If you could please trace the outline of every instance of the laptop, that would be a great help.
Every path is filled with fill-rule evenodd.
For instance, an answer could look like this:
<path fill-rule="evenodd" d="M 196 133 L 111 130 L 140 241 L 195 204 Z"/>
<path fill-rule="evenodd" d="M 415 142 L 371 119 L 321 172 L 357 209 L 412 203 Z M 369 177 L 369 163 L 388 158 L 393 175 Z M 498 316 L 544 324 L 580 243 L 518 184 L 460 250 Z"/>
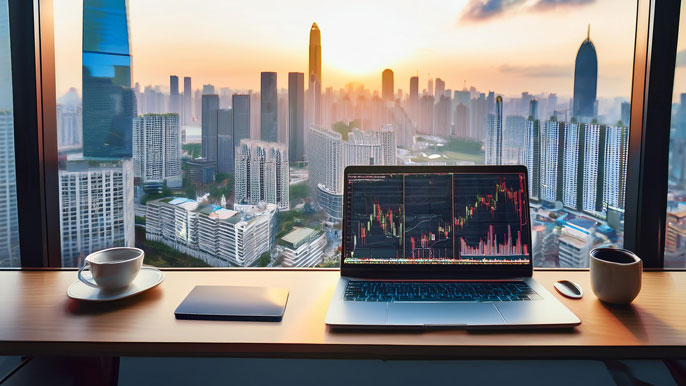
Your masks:
<path fill-rule="evenodd" d="M 326 324 L 334 328 L 429 328 L 433 327 L 482 328 L 545 328 L 572 327 L 580 324 L 581 320 L 560 302 L 545 288 L 533 279 L 532 250 L 527 171 L 524 166 L 510 165 L 506 166 L 348 166 L 344 172 L 341 275 L 327 313 Z"/>

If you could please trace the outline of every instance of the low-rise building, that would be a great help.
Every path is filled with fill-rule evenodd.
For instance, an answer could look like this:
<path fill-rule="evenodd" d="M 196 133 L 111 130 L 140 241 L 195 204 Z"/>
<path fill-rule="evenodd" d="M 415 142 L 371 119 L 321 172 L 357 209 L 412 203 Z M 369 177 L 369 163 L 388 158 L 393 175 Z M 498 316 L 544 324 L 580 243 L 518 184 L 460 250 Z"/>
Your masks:
<path fill-rule="evenodd" d="M 325 246 L 327 242 L 325 233 L 321 231 L 317 231 L 313 229 L 301 227 L 297 227 L 280 239 L 280 244 L 284 246 L 283 257 L 283 266 L 288 267 L 313 267 L 321 263 Z"/>
<path fill-rule="evenodd" d="M 146 239 L 160 242 L 183 253 L 199 259 L 212 266 L 252 266 L 262 253 L 270 251 L 273 246 L 274 231 L 276 226 L 276 205 L 268 204 L 231 210 L 212 204 L 201 204 L 191 199 L 170 197 L 147 202 L 146 227 Z"/>

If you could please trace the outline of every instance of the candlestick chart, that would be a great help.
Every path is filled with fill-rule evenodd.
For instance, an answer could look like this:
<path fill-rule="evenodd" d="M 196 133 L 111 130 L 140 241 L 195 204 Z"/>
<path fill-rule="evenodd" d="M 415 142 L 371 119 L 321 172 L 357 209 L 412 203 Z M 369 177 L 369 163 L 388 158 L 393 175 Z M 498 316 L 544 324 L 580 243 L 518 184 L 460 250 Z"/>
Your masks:
<path fill-rule="evenodd" d="M 455 228 L 456 247 L 461 260 L 468 261 L 497 262 L 526 262 L 530 255 L 529 232 L 525 178 L 523 174 L 500 175 L 480 174 L 456 174 L 453 179 L 454 187 L 454 211 L 453 224 Z"/>
<path fill-rule="evenodd" d="M 356 180 L 350 189 L 351 201 L 350 221 L 346 243 L 352 256 L 359 259 L 382 259 L 401 258 L 404 228 L 403 219 L 404 214 L 403 199 L 403 175 L 386 175 L 384 176 L 373 176 Z"/>

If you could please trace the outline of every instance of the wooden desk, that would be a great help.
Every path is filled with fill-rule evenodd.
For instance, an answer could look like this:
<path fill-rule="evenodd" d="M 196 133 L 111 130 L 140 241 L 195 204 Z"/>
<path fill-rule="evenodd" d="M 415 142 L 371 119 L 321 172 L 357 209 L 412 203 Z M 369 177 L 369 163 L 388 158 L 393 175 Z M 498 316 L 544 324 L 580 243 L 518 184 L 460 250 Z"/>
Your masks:
<path fill-rule="evenodd" d="M 137 297 L 111 304 L 88 304 L 67 299 L 66 289 L 76 278 L 75 271 L 0 272 L 0 354 L 136 356 L 216 356 L 334 358 L 664 358 L 686 358 L 686 272 L 645 272 L 643 290 L 631 307 L 612 307 L 601 304 L 591 292 L 588 271 L 537 271 L 534 276 L 582 319 L 582 325 L 574 329 L 559 331 L 491 331 L 439 330 L 411 332 L 385 331 L 338 332 L 329 330 L 323 322 L 338 277 L 339 271 L 237 271 L 166 271 L 166 280 L 161 286 Z M 290 297 L 283 321 L 279 323 L 175 320 L 173 312 L 190 290 L 197 284 L 212 285 L 264 285 L 290 288 Z M 586 294 L 582 300 L 572 300 L 560 297 L 551 284 L 562 277 L 581 283 Z"/>

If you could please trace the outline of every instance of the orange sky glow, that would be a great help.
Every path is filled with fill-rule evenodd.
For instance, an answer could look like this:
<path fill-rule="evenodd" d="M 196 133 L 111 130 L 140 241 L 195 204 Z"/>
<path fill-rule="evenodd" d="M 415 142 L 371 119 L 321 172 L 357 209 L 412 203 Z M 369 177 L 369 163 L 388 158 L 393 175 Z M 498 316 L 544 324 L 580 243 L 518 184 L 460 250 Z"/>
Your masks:
<path fill-rule="evenodd" d="M 218 0 L 199 0 L 192 3 L 182 0 L 130 0 L 129 5 L 130 36 L 133 61 L 133 81 L 142 84 L 168 86 L 170 74 L 192 77 L 194 89 L 207 83 L 239 90 L 259 89 L 260 71 L 277 71 L 279 88 L 286 88 L 288 71 L 307 72 L 308 37 L 310 25 L 316 21 L 322 32 L 323 87 L 340 88 L 351 82 L 360 83 L 373 90 L 379 90 L 383 68 L 392 68 L 395 74 L 395 87 L 408 91 L 410 76 L 420 75 L 420 89 L 426 88 L 428 77 L 441 77 L 450 89 L 473 86 L 482 91 L 492 90 L 507 96 L 515 96 L 524 91 L 532 93 L 553 92 L 563 97 L 571 96 L 574 61 L 577 49 L 586 36 L 587 25 L 591 23 L 591 37 L 598 51 L 599 70 L 598 97 L 628 97 L 630 93 L 635 27 L 636 2 L 623 0 L 596 0 L 580 5 L 536 6 L 541 0 L 526 0 L 491 17 L 467 18 L 465 14 L 474 1 L 426 0 L 419 6 L 416 1 L 382 0 L 372 1 L 348 0 L 343 8 L 340 2 L 307 0 L 245 2 Z M 55 3 L 55 28 L 57 91 L 59 96 L 71 87 L 80 88 L 81 64 L 82 0 L 60 0 Z"/>

